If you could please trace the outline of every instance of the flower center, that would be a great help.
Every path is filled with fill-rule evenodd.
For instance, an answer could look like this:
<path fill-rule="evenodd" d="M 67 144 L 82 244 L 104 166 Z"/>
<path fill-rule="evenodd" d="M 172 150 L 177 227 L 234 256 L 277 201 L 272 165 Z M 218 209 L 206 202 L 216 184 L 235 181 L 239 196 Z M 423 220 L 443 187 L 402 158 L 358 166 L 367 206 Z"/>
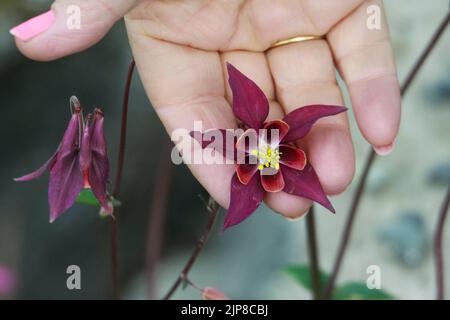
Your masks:
<path fill-rule="evenodd" d="M 268 145 L 263 145 L 258 147 L 258 149 L 254 149 L 249 153 L 256 157 L 257 157 L 259 163 L 258 168 L 259 170 L 263 170 L 265 168 L 273 168 L 276 170 L 278 170 L 280 166 L 279 164 L 280 156 L 281 153 L 279 152 L 278 148 L 273 148 Z"/>

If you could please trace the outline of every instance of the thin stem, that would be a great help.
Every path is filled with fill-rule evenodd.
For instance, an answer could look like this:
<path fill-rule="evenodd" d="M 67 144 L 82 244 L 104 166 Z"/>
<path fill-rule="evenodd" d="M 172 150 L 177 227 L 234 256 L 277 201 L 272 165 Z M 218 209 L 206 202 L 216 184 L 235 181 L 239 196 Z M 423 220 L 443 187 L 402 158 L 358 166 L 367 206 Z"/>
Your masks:
<path fill-rule="evenodd" d="M 135 66 L 135 62 L 133 58 L 129 64 L 126 82 L 124 91 L 122 104 L 121 127 L 120 134 L 119 149 L 117 161 L 117 168 L 115 178 L 115 184 L 113 192 L 113 196 L 118 196 L 120 192 L 123 170 L 125 156 L 125 152 L 127 129 L 127 121 L 129 101 L 129 96 L 131 85 L 132 78 Z"/>
<path fill-rule="evenodd" d="M 116 300 L 120 300 L 120 291 L 118 275 L 119 274 L 118 251 L 118 233 L 117 218 L 111 220 L 111 263 L 112 267 L 111 271 L 112 275 L 112 279 L 113 299 Z"/>
<path fill-rule="evenodd" d="M 220 207 L 211 197 L 210 199 L 208 209 L 210 216 L 206 226 L 202 235 L 197 242 L 193 252 L 179 275 L 174 283 L 171 287 L 167 294 L 163 298 L 163 300 L 169 300 L 183 282 L 187 278 L 190 271 L 203 249 L 206 242 L 213 228 L 215 222 L 217 218 Z"/>
<path fill-rule="evenodd" d="M 173 168 L 170 156 L 171 156 L 172 143 L 168 141 L 164 143 L 158 167 L 158 173 L 155 181 L 151 205 L 148 231 L 147 254 L 147 259 L 146 263 L 147 267 L 147 295 L 149 299 L 154 299 L 155 293 L 155 276 L 156 270 L 161 254 L 163 242 L 167 208 Z"/>
<path fill-rule="evenodd" d="M 125 151 L 127 128 L 127 121 L 129 98 L 132 77 L 135 65 L 134 59 L 132 59 L 129 65 L 125 87 L 123 96 L 122 109 L 121 125 L 119 147 L 114 189 L 112 194 L 114 198 L 118 199 L 121 185 L 125 155 Z M 115 218 L 111 220 L 111 254 L 112 276 L 113 297 L 117 300 L 120 299 L 119 276 L 118 238 L 118 215 L 119 207 L 115 207 Z"/>
<path fill-rule="evenodd" d="M 333 268 L 331 275 L 325 290 L 324 296 L 327 300 L 330 298 L 335 285 L 336 280 L 349 242 L 353 224 L 364 190 L 368 174 L 373 164 L 377 154 L 372 150 L 371 150 L 368 155 L 365 163 L 362 175 L 359 180 L 355 194 L 353 198 L 349 214 L 346 221 L 343 234 L 340 243 L 337 256 Z M 401 94 L 404 96 L 418 72 L 441 37 L 450 20 L 450 13 L 449 11 L 435 32 L 424 50 L 416 61 L 401 87 Z"/>
<path fill-rule="evenodd" d="M 315 218 L 314 205 L 312 205 L 306 217 L 306 221 L 308 241 L 308 249 L 310 264 L 310 269 L 311 281 L 313 290 L 313 294 L 314 300 L 321 299 L 322 295 L 322 286 L 320 276 L 319 256 L 317 243 L 316 228 Z"/>
<path fill-rule="evenodd" d="M 328 282 L 324 292 L 324 298 L 328 299 L 331 297 L 334 287 L 336 279 L 339 273 L 343 258 L 347 248 L 349 241 L 352 229 L 353 224 L 360 201 L 365 188 L 365 183 L 369 172 L 374 160 L 376 156 L 375 152 L 371 150 L 364 166 L 363 172 L 358 183 L 356 192 L 353 198 L 352 203 L 349 214 L 347 218 L 343 233 L 342 238 L 340 242 L 338 253 L 334 264 L 333 271 Z"/>
<path fill-rule="evenodd" d="M 203 292 L 204 290 L 205 289 L 201 288 L 192 281 L 187 277 L 184 278 L 185 282 L 193 288 L 199 291 L 199 292 Z"/>
<path fill-rule="evenodd" d="M 442 243 L 443 239 L 444 227 L 449 207 L 450 201 L 450 184 L 441 207 L 436 230 L 435 234 L 434 245 L 434 249 L 436 269 L 437 300 L 443 300 L 445 296 L 445 292 L 444 291 L 445 287 L 444 276 L 444 260 L 442 252 Z"/>
<path fill-rule="evenodd" d="M 439 40 L 446 29 L 450 21 L 450 11 L 449 11 L 436 30 L 428 44 L 417 60 L 408 74 L 401 88 L 402 96 L 407 91 L 411 83 L 420 69 Z"/>

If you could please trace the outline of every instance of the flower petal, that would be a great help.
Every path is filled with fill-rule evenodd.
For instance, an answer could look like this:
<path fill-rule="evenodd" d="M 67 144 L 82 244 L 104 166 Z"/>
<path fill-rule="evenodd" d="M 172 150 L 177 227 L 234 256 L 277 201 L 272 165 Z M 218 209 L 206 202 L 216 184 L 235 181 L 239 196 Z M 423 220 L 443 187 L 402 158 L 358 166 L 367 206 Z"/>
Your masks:
<path fill-rule="evenodd" d="M 51 169 L 55 162 L 57 157 L 58 150 L 57 150 L 46 163 L 45 163 L 39 168 L 33 172 L 17 178 L 14 178 L 14 181 L 20 182 L 33 180 L 39 177 L 46 171 Z"/>
<path fill-rule="evenodd" d="M 260 134 L 264 135 L 262 136 L 263 140 L 271 146 L 276 148 L 283 139 L 285 137 L 289 130 L 289 125 L 285 122 L 281 120 L 274 120 L 265 123 L 263 129 L 265 129 L 262 134 L 260 129 Z"/>
<path fill-rule="evenodd" d="M 107 148 L 106 141 L 104 133 L 104 117 L 103 112 L 99 109 L 94 109 L 94 119 L 92 125 L 93 129 L 91 141 L 91 150 L 103 156 L 107 157 Z"/>
<path fill-rule="evenodd" d="M 63 157 L 75 151 L 78 147 L 80 135 L 82 119 L 81 111 L 81 107 L 76 107 L 73 113 L 63 137 L 59 149 L 58 158 Z"/>
<path fill-rule="evenodd" d="M 272 174 L 262 174 L 260 175 L 261 179 L 261 184 L 265 191 L 270 192 L 278 192 L 282 190 L 285 186 L 285 182 L 281 170 L 277 170 L 276 173 Z"/>
<path fill-rule="evenodd" d="M 253 213 L 260 205 L 263 199 L 264 191 L 260 184 L 259 176 L 255 174 L 247 185 L 241 183 L 235 173 L 231 181 L 231 189 L 230 204 L 227 215 L 224 222 L 223 230 L 240 223 Z"/>
<path fill-rule="evenodd" d="M 347 110 L 347 108 L 342 106 L 324 105 L 307 105 L 309 106 L 302 107 L 295 110 L 286 115 L 283 120 L 289 125 L 290 129 L 288 133 L 282 141 L 287 142 L 294 141 L 300 139 L 306 135 L 309 131 L 314 123 L 318 120 L 323 117 L 334 115 L 341 113 Z"/>
<path fill-rule="evenodd" d="M 311 165 L 307 164 L 303 170 L 298 170 L 283 166 L 282 169 L 285 182 L 285 188 L 282 190 L 290 194 L 291 194 L 310 199 L 320 204 L 335 214 L 335 210 L 323 191 L 322 187 L 316 173 Z"/>
<path fill-rule="evenodd" d="M 248 161 L 246 161 L 247 163 L 242 164 L 238 164 L 236 167 L 236 173 L 238 178 L 241 183 L 245 185 L 248 184 L 251 179 L 258 170 L 258 164 L 257 162 L 253 163 L 248 163 Z"/>
<path fill-rule="evenodd" d="M 236 150 L 245 154 L 249 153 L 253 150 L 257 150 L 258 146 L 258 135 L 256 130 L 251 128 L 245 131 L 236 141 Z"/>
<path fill-rule="evenodd" d="M 86 119 L 86 122 L 85 127 L 83 133 L 81 145 L 80 150 L 80 162 L 81 170 L 83 171 L 89 168 L 89 167 L 91 163 L 91 140 L 94 126 L 92 124 L 92 116 L 93 115 L 89 114 Z"/>
<path fill-rule="evenodd" d="M 81 190 L 83 186 L 83 175 L 79 163 L 78 151 L 73 151 L 72 153 L 67 154 L 63 157 L 58 159 L 50 171 L 50 179 L 49 183 L 48 194 L 50 209 L 50 222 L 53 222 L 57 218 L 65 211 L 72 206 Z"/>
<path fill-rule="evenodd" d="M 79 135 L 79 128 L 81 117 L 81 110 L 78 106 L 74 111 L 65 132 L 61 142 L 56 151 L 47 162 L 42 165 L 42 166 L 33 172 L 18 178 L 15 178 L 14 181 L 22 182 L 23 181 L 29 181 L 37 178 L 41 176 L 46 170 L 50 170 L 54 165 L 58 158 L 59 157 L 71 152 L 76 149 L 76 145 L 78 141 Z"/>
<path fill-rule="evenodd" d="M 306 164 L 306 156 L 304 151 L 299 148 L 289 145 L 280 145 L 278 149 L 280 153 L 280 163 L 286 166 L 293 168 L 293 169 L 302 170 L 305 168 Z"/>
<path fill-rule="evenodd" d="M 233 95 L 233 100 L 232 107 L 234 115 L 243 122 L 250 128 L 259 129 L 267 117 L 269 112 L 269 104 L 267 99 L 262 90 L 251 80 L 243 74 L 232 65 L 227 62 L 227 66 L 229 77 L 229 82 Z"/>
<path fill-rule="evenodd" d="M 102 157 L 97 154 L 93 153 L 91 166 L 89 168 L 89 181 L 92 191 L 102 207 L 109 213 L 112 213 L 112 207 L 108 204 L 107 199 L 107 185 L 109 170 L 109 163 L 107 157 Z"/>
<path fill-rule="evenodd" d="M 81 120 L 81 108 L 77 107 L 74 111 L 66 129 L 63 137 L 61 142 L 56 151 L 46 163 L 45 163 L 39 168 L 33 172 L 18 178 L 15 178 L 14 181 L 20 182 L 33 180 L 41 176 L 46 170 L 50 170 L 54 165 L 58 158 L 63 156 L 76 150 L 77 143 L 78 143 L 80 126 Z"/>
<path fill-rule="evenodd" d="M 101 205 L 108 213 L 112 213 L 112 208 L 107 201 L 107 183 L 109 175 L 109 160 L 107 154 L 107 147 L 103 129 L 104 125 L 104 118 L 102 113 L 98 110 L 96 111 L 92 125 L 92 136 L 90 141 L 91 155 L 91 162 L 89 168 L 89 182 L 94 194 L 99 201 Z"/>
<path fill-rule="evenodd" d="M 220 152 L 224 157 L 228 159 L 235 160 L 236 155 L 235 152 L 235 145 L 237 138 L 233 130 L 223 129 L 211 129 L 204 132 L 196 131 L 192 131 L 189 133 L 191 137 L 198 141 L 201 145 L 203 149 L 208 148 L 212 148 L 216 151 Z"/>

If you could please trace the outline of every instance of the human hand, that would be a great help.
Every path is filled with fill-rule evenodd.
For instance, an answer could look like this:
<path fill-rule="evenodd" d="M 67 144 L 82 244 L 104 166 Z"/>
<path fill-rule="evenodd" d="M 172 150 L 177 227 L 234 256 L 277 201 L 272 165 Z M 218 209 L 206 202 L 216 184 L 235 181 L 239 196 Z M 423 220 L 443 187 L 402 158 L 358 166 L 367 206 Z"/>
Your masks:
<path fill-rule="evenodd" d="M 280 117 L 296 108 L 310 104 L 343 105 L 342 93 L 336 82 L 335 66 L 339 70 L 349 90 L 354 112 L 360 131 L 379 154 L 386 154 L 392 149 L 398 129 L 400 117 L 400 93 L 386 19 L 382 16 L 380 30 L 369 30 L 366 25 L 368 5 L 374 4 L 382 8 L 381 1 L 346 0 L 338 1 L 314 0 L 296 0 L 274 1 L 267 0 L 239 1 L 226 0 L 198 1 L 141 1 L 119 0 L 106 1 L 80 0 L 69 3 L 81 5 L 82 28 L 78 30 L 67 30 L 65 9 L 69 1 L 56 1 L 53 7 L 56 17 L 47 30 L 27 41 L 16 38 L 17 47 L 27 56 L 37 60 L 52 60 L 87 48 L 100 40 L 113 24 L 124 15 L 130 42 L 141 79 L 152 104 L 169 133 L 178 128 L 193 129 L 194 120 L 203 121 L 203 129 L 216 128 L 233 128 L 237 125 L 230 108 L 231 97 L 227 82 L 225 62 L 230 62 L 260 86 L 270 100 L 269 120 Z M 353 178 L 354 171 L 354 152 L 346 114 L 321 119 L 300 143 L 305 149 L 326 193 L 330 195 L 342 193 Z M 229 183 L 235 168 L 231 165 L 202 165 L 190 165 L 191 171 L 207 190 L 222 206 L 227 207 L 229 200 Z M 308 210 L 312 201 L 280 192 L 266 194 L 265 203 L 276 211 L 292 218 L 300 216 Z M 327 39 L 295 43 L 267 50 L 277 41 L 301 35 L 325 35 Z"/>

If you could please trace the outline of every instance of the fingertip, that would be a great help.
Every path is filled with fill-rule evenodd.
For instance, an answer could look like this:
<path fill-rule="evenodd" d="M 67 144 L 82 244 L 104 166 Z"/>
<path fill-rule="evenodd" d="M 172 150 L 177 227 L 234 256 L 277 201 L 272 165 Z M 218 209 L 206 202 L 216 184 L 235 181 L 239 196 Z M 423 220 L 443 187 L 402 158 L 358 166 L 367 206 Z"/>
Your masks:
<path fill-rule="evenodd" d="M 350 134 L 347 128 L 342 128 L 338 125 L 324 124 L 314 128 L 307 137 L 308 155 L 308 160 L 314 168 L 318 176 L 325 193 L 328 195 L 336 195 L 344 192 L 353 179 L 355 168 L 355 160 L 353 144 Z"/>
<path fill-rule="evenodd" d="M 15 43 L 18 50 L 26 57 L 32 60 L 44 62 L 50 61 L 56 59 L 53 55 L 49 54 L 51 52 L 44 50 L 42 50 L 38 48 L 34 45 L 28 42 L 26 42 L 16 37 L 15 38 Z"/>
<path fill-rule="evenodd" d="M 303 216 L 309 209 L 312 204 L 311 200 L 288 194 L 284 192 L 278 192 L 276 193 L 266 193 L 264 200 L 268 207 L 269 207 L 274 211 L 289 220 L 294 220 L 299 218 Z"/>
<path fill-rule="evenodd" d="M 386 146 L 373 146 L 374 151 L 379 155 L 382 156 L 386 156 L 390 154 L 393 150 L 395 146 L 396 140 L 395 138 L 394 141 L 390 144 Z"/>
<path fill-rule="evenodd" d="M 349 89 L 356 119 L 360 130 L 365 139 L 377 150 L 381 150 L 392 145 L 397 135 L 399 129 L 401 113 L 401 98 L 399 85 L 396 75 L 390 75 L 350 84 Z"/>
<path fill-rule="evenodd" d="M 9 32 L 14 38 L 16 46 L 22 54 L 31 59 L 41 61 L 47 61 L 48 52 L 45 51 L 33 50 L 36 42 L 41 41 L 44 36 L 52 27 L 56 21 L 56 14 L 54 10 L 48 10 L 48 11 L 29 19 L 10 29 Z"/>
<path fill-rule="evenodd" d="M 195 177 L 206 190 L 213 199 L 223 208 L 227 210 L 229 208 L 231 191 L 231 180 L 234 174 L 234 165 L 214 164 L 191 164 L 190 169 Z"/>
<path fill-rule="evenodd" d="M 118 16 L 105 12 L 105 6 L 100 1 L 68 3 L 64 1 L 56 1 L 52 6 L 51 10 L 30 19 L 18 25 L 10 30 L 11 35 L 14 36 L 16 45 L 20 52 L 27 57 L 33 60 L 40 61 L 50 61 L 82 51 L 90 47 L 100 41 L 113 25 L 119 17 L 124 14 L 125 7 L 118 9 Z"/>

